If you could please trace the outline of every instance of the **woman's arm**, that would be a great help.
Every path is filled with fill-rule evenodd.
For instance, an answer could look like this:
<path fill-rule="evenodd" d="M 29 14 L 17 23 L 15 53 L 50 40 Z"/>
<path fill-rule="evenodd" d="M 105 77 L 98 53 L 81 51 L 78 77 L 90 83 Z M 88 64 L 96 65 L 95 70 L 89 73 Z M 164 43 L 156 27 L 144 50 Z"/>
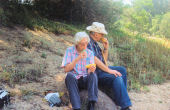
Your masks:
<path fill-rule="evenodd" d="M 80 60 L 79 56 L 70 63 L 65 66 L 64 69 L 65 72 L 69 72 L 69 71 L 73 70 L 73 69 L 78 61 Z"/>
<path fill-rule="evenodd" d="M 74 69 L 75 66 L 80 59 L 85 58 L 87 57 L 87 53 L 85 52 L 82 53 L 75 59 L 70 63 L 65 66 L 64 69 L 65 72 L 68 72 Z"/>

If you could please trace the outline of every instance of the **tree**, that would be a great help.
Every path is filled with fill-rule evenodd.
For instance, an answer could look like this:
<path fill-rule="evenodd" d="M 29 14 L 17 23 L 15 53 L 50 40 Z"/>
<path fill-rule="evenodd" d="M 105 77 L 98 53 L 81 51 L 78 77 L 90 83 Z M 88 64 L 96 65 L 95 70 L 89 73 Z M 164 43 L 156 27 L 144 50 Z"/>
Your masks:
<path fill-rule="evenodd" d="M 169 8 L 170 9 L 169 5 L 170 7 L 170 0 L 152 0 L 153 2 L 154 9 L 153 14 L 153 15 L 164 14 L 167 12 L 168 12 L 168 9 L 170 12 Z"/>
<path fill-rule="evenodd" d="M 164 15 L 162 20 L 160 24 L 160 33 L 164 35 L 165 37 L 170 38 L 170 29 L 169 31 L 170 27 L 170 12 L 169 12 Z"/>

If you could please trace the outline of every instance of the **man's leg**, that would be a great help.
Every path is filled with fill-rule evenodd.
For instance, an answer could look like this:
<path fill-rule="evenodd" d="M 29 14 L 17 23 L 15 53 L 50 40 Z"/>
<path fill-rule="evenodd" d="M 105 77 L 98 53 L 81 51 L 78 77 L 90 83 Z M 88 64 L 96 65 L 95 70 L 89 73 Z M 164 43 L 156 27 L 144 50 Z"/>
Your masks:
<path fill-rule="evenodd" d="M 70 99 L 73 109 L 80 109 L 81 107 L 81 105 L 79 93 L 78 82 L 74 75 L 72 74 L 74 73 L 69 72 L 66 77 L 65 82 L 69 93 Z"/>
<path fill-rule="evenodd" d="M 121 66 L 109 66 L 110 69 L 119 71 L 122 75 L 123 80 L 126 87 L 127 89 L 127 72 L 125 67 Z"/>
<path fill-rule="evenodd" d="M 132 105 L 130 99 L 128 95 L 126 83 L 127 82 L 126 79 L 126 75 L 125 68 L 121 67 L 115 67 L 111 66 L 113 67 L 108 67 L 110 68 L 118 71 L 123 74 L 122 75 L 121 77 L 116 77 L 112 74 L 106 73 L 107 72 L 98 73 L 99 83 L 102 86 L 106 86 L 110 88 L 112 88 L 114 99 L 113 99 L 117 105 L 122 106 L 120 107 L 124 108 L 128 107 Z"/>

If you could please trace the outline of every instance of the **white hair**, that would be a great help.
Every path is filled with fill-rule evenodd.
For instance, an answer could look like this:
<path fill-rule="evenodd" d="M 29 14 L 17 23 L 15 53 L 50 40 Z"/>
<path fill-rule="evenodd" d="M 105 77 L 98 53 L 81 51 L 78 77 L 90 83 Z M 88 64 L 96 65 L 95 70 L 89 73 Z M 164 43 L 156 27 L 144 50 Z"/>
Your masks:
<path fill-rule="evenodd" d="M 74 41 L 75 39 L 75 44 L 78 44 L 83 38 L 87 38 L 88 42 L 90 42 L 90 40 L 89 35 L 85 32 L 78 32 L 75 34 Z"/>

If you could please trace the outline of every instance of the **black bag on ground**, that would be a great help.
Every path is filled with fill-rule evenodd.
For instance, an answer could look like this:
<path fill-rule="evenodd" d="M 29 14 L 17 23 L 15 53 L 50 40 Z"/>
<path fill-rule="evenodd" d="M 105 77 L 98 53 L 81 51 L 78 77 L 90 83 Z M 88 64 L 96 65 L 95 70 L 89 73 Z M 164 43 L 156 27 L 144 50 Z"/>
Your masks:
<path fill-rule="evenodd" d="M 0 89 L 0 108 L 1 108 L 5 105 L 9 104 L 10 102 L 10 95 L 8 91 Z"/>

